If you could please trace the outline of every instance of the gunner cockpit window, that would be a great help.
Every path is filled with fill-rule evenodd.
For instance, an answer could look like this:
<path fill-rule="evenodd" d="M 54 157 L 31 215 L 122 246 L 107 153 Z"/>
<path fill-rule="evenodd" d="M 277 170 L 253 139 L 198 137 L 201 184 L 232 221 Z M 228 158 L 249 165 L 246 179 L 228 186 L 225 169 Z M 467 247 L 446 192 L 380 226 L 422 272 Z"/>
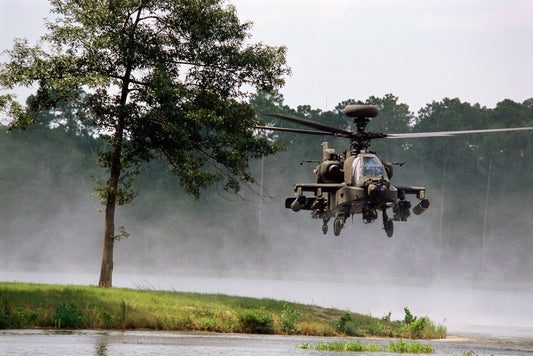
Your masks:
<path fill-rule="evenodd" d="M 385 172 L 381 164 L 377 158 L 378 157 L 372 156 L 364 156 L 363 159 L 363 174 L 385 174 Z"/>

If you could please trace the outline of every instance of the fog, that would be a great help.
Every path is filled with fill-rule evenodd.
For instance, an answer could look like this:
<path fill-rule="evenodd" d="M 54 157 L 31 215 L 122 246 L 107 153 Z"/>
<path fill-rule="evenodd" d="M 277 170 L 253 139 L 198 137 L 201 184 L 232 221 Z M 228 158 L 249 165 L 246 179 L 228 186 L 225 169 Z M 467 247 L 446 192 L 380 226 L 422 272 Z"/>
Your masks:
<path fill-rule="evenodd" d="M 118 208 L 116 226 L 124 225 L 131 237 L 115 244 L 114 285 L 121 287 L 160 289 L 274 298 L 339 308 L 379 317 L 392 313 L 392 319 L 403 320 L 403 308 L 408 307 L 414 315 L 428 316 L 435 322 L 448 326 L 449 332 L 464 332 L 492 326 L 498 335 L 514 327 L 526 333 L 532 331 L 533 277 L 530 264 L 524 264 L 514 257 L 532 249 L 529 240 L 516 237 L 531 230 L 531 222 L 513 231 L 490 228 L 483 251 L 481 236 L 471 234 L 472 227 L 452 225 L 453 229 L 440 232 L 441 195 L 437 187 L 428 185 L 428 196 L 432 204 L 429 210 L 421 216 L 411 216 L 408 222 L 395 223 L 394 238 L 387 238 L 379 220 L 372 224 L 364 224 L 360 216 L 349 219 L 340 237 L 333 237 L 331 222 L 328 235 L 321 233 L 322 221 L 312 219 L 308 212 L 295 213 L 284 208 L 284 196 L 291 196 L 293 183 L 313 181 L 312 167 L 295 163 L 293 172 L 276 172 L 276 158 L 265 159 L 264 197 L 245 189 L 241 198 L 209 193 L 198 201 L 184 196 L 176 186 L 176 195 L 160 195 L 147 188 L 131 205 Z M 98 212 L 99 202 L 91 196 L 91 186 L 80 184 L 79 192 L 48 191 L 33 201 L 3 201 L 17 213 L 3 219 L 0 254 L 0 280 L 97 285 L 103 238 L 103 214 Z M 422 185 L 427 183 L 422 175 L 413 183 L 409 168 L 402 168 L 410 174 L 398 173 L 396 184 Z M 527 206 L 517 206 L 515 214 L 523 214 L 526 222 L 530 215 Z M 468 240 L 467 247 L 454 248 L 454 240 Z M 482 202 L 471 202 L 472 206 L 483 206 Z M 482 253 L 487 264 L 481 268 Z"/>

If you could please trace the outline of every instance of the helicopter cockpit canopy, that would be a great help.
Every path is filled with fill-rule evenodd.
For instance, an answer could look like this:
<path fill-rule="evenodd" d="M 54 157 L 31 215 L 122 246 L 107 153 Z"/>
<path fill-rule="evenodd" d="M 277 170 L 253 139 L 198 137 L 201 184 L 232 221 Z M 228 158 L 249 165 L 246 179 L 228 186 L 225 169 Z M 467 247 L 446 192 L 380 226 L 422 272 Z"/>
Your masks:
<path fill-rule="evenodd" d="M 382 164 L 376 155 L 367 153 L 359 155 L 353 162 L 352 167 L 352 177 L 353 181 L 352 184 L 359 186 L 363 185 L 366 180 L 370 179 L 383 179 L 388 181 L 388 177 L 385 173 L 385 170 Z"/>

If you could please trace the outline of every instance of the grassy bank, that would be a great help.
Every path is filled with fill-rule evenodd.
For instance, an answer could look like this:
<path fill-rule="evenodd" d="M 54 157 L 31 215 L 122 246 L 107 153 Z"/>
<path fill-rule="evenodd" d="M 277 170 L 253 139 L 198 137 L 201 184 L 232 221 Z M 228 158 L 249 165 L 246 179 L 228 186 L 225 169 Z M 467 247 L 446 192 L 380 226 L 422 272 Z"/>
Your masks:
<path fill-rule="evenodd" d="M 417 318 L 411 315 L 406 307 L 406 318 L 402 321 L 391 321 L 386 317 L 381 319 L 334 309 L 267 299 L 260 299 L 222 295 L 125 289 L 104 289 L 88 286 L 67 286 L 0 282 L 0 329 L 18 328 L 126 329 L 172 330 L 181 331 L 199 331 L 278 334 L 294 334 L 324 336 L 383 336 L 409 338 L 444 338 L 447 330 L 441 326 L 436 326 L 427 318 Z"/>
<path fill-rule="evenodd" d="M 414 354 L 426 353 L 430 354 L 435 352 L 432 346 L 429 344 L 424 345 L 417 342 L 406 342 L 402 340 L 395 342 L 391 342 L 387 345 L 380 345 L 372 343 L 368 344 L 363 343 L 358 340 L 355 342 L 350 341 L 344 342 L 333 342 L 327 343 L 321 342 L 314 346 L 309 344 L 303 344 L 297 347 L 303 349 L 325 351 L 363 352 L 378 352 L 401 353 L 416 353 Z"/>

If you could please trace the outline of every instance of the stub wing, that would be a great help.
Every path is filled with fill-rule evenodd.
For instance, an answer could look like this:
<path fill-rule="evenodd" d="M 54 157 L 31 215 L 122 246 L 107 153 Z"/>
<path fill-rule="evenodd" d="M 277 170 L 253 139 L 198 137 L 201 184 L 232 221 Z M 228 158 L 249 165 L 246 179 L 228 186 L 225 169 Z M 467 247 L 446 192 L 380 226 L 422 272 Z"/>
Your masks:
<path fill-rule="evenodd" d="M 330 194 L 334 194 L 341 188 L 346 187 L 346 184 L 313 183 L 305 184 L 298 183 L 294 185 L 294 190 L 296 197 L 290 197 L 285 199 L 285 207 L 291 209 L 295 212 L 301 210 L 322 210 L 326 208 Z M 305 196 L 303 192 L 312 192 L 314 196 Z"/>
<path fill-rule="evenodd" d="M 399 193 L 400 196 L 402 193 L 416 195 L 418 199 L 425 199 L 425 193 L 426 189 L 425 187 L 409 186 L 395 186 Z"/>
<path fill-rule="evenodd" d="M 320 192 L 335 192 L 339 189 L 347 185 L 343 183 L 338 184 L 336 183 L 320 183 L 312 184 L 314 183 L 304 184 L 299 183 L 294 185 L 294 191 L 298 196 L 302 192 L 313 192 L 316 196 L 320 195 Z"/>

